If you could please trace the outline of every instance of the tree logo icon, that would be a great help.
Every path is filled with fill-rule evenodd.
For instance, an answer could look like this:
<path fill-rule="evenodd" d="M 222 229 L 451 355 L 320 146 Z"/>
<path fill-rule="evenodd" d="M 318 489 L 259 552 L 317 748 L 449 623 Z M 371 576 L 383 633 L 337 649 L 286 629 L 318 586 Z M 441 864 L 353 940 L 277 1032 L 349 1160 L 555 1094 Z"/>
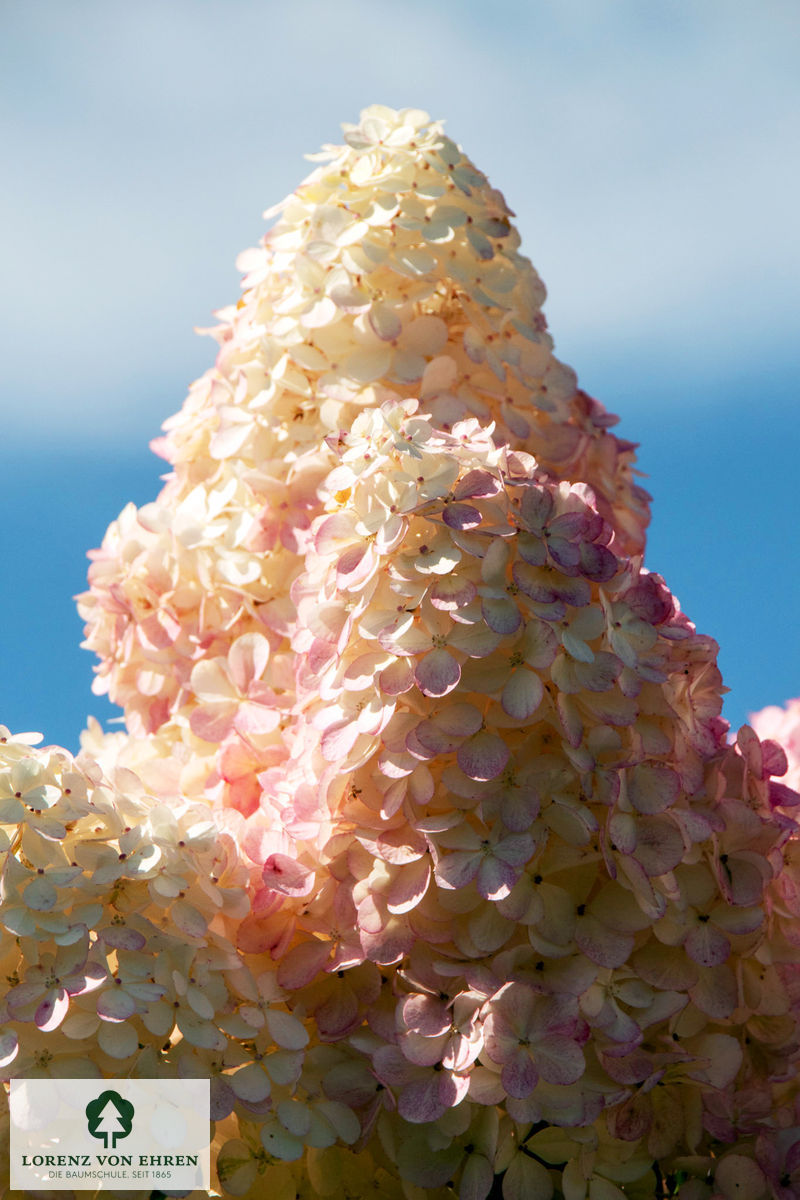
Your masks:
<path fill-rule="evenodd" d="M 114 1149 L 118 1139 L 127 1137 L 131 1132 L 134 1114 L 134 1105 L 114 1090 L 106 1090 L 99 1097 L 88 1104 L 85 1110 L 90 1134 L 94 1137 L 103 1139 L 105 1149 Z"/>

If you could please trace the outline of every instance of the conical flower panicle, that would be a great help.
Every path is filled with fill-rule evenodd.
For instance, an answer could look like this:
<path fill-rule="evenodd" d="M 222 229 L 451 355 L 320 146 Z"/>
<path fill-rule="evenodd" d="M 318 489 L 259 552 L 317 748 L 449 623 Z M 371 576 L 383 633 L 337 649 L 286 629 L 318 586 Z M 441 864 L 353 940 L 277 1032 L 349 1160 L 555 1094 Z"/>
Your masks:
<path fill-rule="evenodd" d="M 4 928 L 19 935 L 2 1039 L 13 1072 L 17 1040 L 60 1061 L 73 1039 L 99 1068 L 212 1076 L 219 1184 L 229 1195 L 438 1197 L 585 1200 L 790 1196 L 800 1169 L 796 1084 L 798 986 L 796 794 L 774 779 L 787 769 L 781 748 L 745 727 L 729 746 L 714 641 L 696 632 L 661 577 L 642 567 L 647 496 L 635 482 L 633 446 L 610 433 L 614 421 L 554 356 L 541 309 L 545 291 L 520 247 L 505 200 L 423 112 L 370 108 L 287 201 L 261 247 L 242 256 L 243 299 L 220 314 L 218 357 L 156 445 L 173 470 L 155 503 L 125 510 L 95 553 L 80 608 L 100 663 L 95 687 L 125 707 L 128 735 L 87 734 L 79 765 L 65 768 L 63 752 L 8 748 L 0 777 L 8 835 Z M 63 771 L 75 771 L 105 822 L 90 832 L 93 811 L 23 836 L 24 813 L 64 803 Z M 20 770 L 51 804 L 20 801 Z M 198 811 L 214 818 L 219 840 L 193 833 Z M 71 980 L 96 963 L 96 988 Z M 160 859 L 144 852 L 150 830 Z"/>
<path fill-rule="evenodd" d="M 632 446 L 607 431 L 615 419 L 577 388 L 574 374 L 555 359 L 541 308 L 545 290 L 519 246 L 503 199 L 425 113 L 381 111 L 347 134 L 348 145 L 328 151 L 325 161 L 278 210 L 283 214 L 260 248 L 242 255 L 245 291 L 237 307 L 221 312 L 218 362 L 192 389 L 182 412 L 166 423 L 167 436 L 157 444 L 176 471 L 158 501 L 138 513 L 130 506 L 96 553 L 81 611 L 88 619 L 87 644 L 102 657 L 96 684 L 125 708 L 133 729 L 150 732 L 191 706 L 193 692 L 185 688 L 196 660 L 226 649 L 236 634 L 269 627 L 280 634 L 293 613 L 286 593 L 299 568 L 310 520 L 320 512 L 317 485 L 335 464 L 325 440 L 349 428 L 360 409 L 380 403 L 384 394 L 416 397 L 444 430 L 468 417 L 496 425 L 495 440 L 533 453 L 553 477 L 587 481 L 628 549 L 642 548 L 647 496 L 632 480 Z"/>

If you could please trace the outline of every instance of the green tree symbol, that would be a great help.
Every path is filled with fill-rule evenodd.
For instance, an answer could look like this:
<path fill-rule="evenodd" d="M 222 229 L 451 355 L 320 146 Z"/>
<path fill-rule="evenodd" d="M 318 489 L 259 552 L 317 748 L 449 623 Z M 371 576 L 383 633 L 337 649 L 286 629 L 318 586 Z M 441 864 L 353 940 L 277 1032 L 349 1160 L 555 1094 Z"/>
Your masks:
<path fill-rule="evenodd" d="M 106 1090 L 97 1098 L 89 1103 L 85 1110 L 90 1134 L 98 1139 L 103 1137 L 105 1149 L 114 1149 L 118 1139 L 127 1137 L 131 1132 L 134 1114 L 134 1105 L 114 1090 Z"/>

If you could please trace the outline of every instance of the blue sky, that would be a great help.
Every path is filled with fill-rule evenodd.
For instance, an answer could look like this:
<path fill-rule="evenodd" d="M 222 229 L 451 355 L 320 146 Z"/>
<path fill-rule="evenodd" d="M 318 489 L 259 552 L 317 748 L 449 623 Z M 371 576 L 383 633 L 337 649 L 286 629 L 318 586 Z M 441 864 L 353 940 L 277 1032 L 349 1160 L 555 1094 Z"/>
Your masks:
<path fill-rule="evenodd" d="M 621 434 L 642 443 L 640 459 L 655 501 L 647 564 L 663 572 L 690 616 L 721 642 L 727 716 L 737 726 L 752 709 L 799 694 L 797 508 L 800 253 L 797 231 L 800 15 L 794 0 L 507 0 L 491 6 L 462 0 L 225 1 L 199 0 L 32 0 L 5 6 L 0 64 L 4 183 L 0 190 L 1 324 L 6 346 L 0 401 L 4 479 L 2 516 L 5 580 L 0 595 L 0 721 L 74 748 L 89 711 L 105 719 L 112 708 L 90 694 L 92 656 L 78 648 L 81 628 L 70 597 L 85 585 L 86 553 L 128 499 L 143 504 L 155 494 L 162 465 L 146 445 L 213 357 L 213 344 L 191 332 L 237 295 L 236 253 L 260 238 L 262 210 L 291 190 L 309 168 L 302 155 L 339 138 L 339 125 L 371 102 L 422 107 L 439 117 L 515 209 L 524 247 L 549 287 L 547 313 L 560 357 L 577 369 L 583 386 L 622 416 Z"/>

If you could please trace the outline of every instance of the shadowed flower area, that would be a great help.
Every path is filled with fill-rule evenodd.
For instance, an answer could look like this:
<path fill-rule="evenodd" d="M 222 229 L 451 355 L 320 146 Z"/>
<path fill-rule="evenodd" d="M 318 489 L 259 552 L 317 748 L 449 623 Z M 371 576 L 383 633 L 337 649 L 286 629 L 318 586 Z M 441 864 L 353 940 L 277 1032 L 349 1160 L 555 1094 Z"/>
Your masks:
<path fill-rule="evenodd" d="M 3 733 L 0 779 L 4 993 L 0 1045 L 5 1074 L 210 1076 L 218 1188 L 231 1196 L 546 1200 L 728 1200 L 794 1196 L 800 1160 L 797 1083 L 800 946 L 795 782 L 780 740 L 795 748 L 795 726 L 772 710 L 729 740 L 714 640 L 698 632 L 661 577 L 642 567 L 649 498 L 638 483 L 633 444 L 612 433 L 615 421 L 556 357 L 542 310 L 544 287 L 524 256 L 504 198 L 425 112 L 372 107 L 317 157 L 311 176 L 267 216 L 279 218 L 259 247 L 242 254 L 243 297 L 219 314 L 217 358 L 153 447 L 172 467 L 160 496 L 140 509 L 128 505 L 92 556 L 88 590 L 78 599 L 88 645 L 99 657 L 95 687 L 125 709 L 125 733 L 87 729 L 79 758 Z"/>

